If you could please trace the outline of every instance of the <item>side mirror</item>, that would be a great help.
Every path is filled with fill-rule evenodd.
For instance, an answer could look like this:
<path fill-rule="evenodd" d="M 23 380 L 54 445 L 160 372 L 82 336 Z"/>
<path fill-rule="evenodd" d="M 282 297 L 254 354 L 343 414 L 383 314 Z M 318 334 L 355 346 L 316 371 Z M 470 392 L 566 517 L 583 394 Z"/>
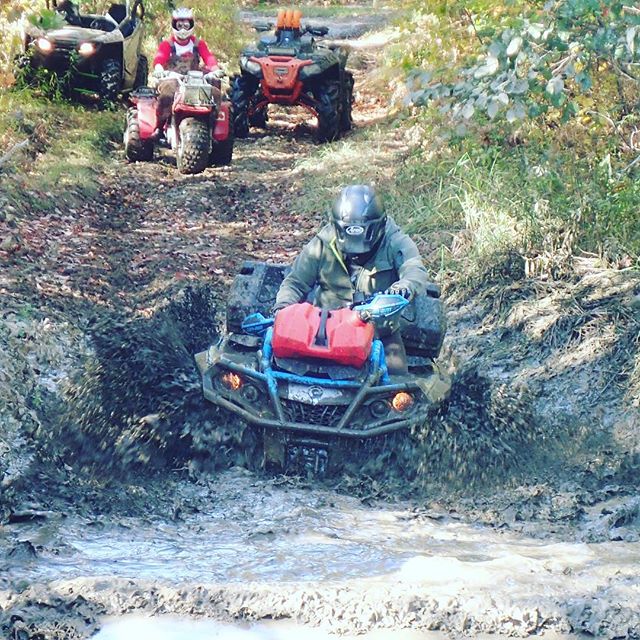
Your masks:
<path fill-rule="evenodd" d="M 437 284 L 433 283 L 428 283 L 425 290 L 425 294 L 429 297 L 437 299 L 441 297 L 441 289 Z"/>

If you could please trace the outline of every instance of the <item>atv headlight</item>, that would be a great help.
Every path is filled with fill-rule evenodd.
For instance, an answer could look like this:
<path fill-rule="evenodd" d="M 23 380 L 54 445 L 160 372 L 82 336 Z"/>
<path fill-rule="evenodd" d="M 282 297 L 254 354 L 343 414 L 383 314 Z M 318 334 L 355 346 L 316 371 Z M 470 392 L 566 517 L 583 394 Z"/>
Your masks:
<path fill-rule="evenodd" d="M 406 392 L 402 391 L 397 393 L 396 393 L 392 400 L 392 406 L 395 411 L 401 413 L 410 409 L 414 405 L 414 400 L 412 396 Z"/>
<path fill-rule="evenodd" d="M 94 54 L 96 50 L 95 44 L 88 42 L 84 42 L 79 46 L 78 50 L 79 54 L 86 57 L 90 56 Z"/>
<path fill-rule="evenodd" d="M 302 81 L 312 76 L 320 73 L 321 69 L 319 65 L 315 63 L 301 67 L 299 76 Z"/>
<path fill-rule="evenodd" d="M 45 53 L 50 53 L 53 49 L 53 43 L 46 38 L 41 37 L 36 40 L 36 45 L 41 52 L 47 54 Z"/>
<path fill-rule="evenodd" d="M 220 380 L 222 384 L 230 391 L 236 392 L 240 390 L 243 386 L 244 382 L 243 378 L 239 375 L 231 371 L 227 371 L 220 376 Z"/>

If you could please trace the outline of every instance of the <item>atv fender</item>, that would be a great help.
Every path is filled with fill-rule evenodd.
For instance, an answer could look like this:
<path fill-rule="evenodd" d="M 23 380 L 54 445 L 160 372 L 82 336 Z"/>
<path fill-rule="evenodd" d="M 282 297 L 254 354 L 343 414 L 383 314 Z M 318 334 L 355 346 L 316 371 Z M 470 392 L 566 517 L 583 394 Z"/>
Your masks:
<path fill-rule="evenodd" d="M 157 98 L 146 98 L 137 101 L 138 117 L 140 136 L 140 140 L 146 140 L 153 137 L 158 127 L 157 106 Z"/>
<path fill-rule="evenodd" d="M 213 132 L 213 139 L 219 143 L 228 139 L 230 132 L 231 103 L 227 101 L 223 101 L 221 104 L 217 114 L 215 126 Z"/>
<path fill-rule="evenodd" d="M 264 56 L 254 56 L 252 52 L 245 51 L 240 58 L 240 69 L 244 75 L 254 77 L 256 81 L 263 79 L 263 72 L 262 67 L 259 61 L 259 58 Z"/>

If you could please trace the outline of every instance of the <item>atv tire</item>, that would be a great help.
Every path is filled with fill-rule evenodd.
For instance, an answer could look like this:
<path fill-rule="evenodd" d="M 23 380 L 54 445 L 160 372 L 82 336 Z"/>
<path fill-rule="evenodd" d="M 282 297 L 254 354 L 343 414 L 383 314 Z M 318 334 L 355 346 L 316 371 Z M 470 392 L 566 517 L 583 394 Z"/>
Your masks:
<path fill-rule="evenodd" d="M 152 140 L 142 140 L 140 136 L 140 131 L 138 119 L 138 110 L 135 108 L 130 108 L 127 114 L 127 125 L 124 136 L 125 154 L 126 158 L 130 161 L 147 161 L 152 160 L 153 156 L 154 146 Z"/>
<path fill-rule="evenodd" d="M 148 81 L 149 69 L 149 65 L 147 57 L 141 54 L 138 58 L 138 65 L 136 71 L 133 88 L 134 90 L 147 85 Z"/>
<path fill-rule="evenodd" d="M 105 59 L 103 63 L 99 76 L 99 86 L 98 91 L 100 98 L 100 107 L 107 108 L 116 102 L 122 85 L 122 66 L 117 60 L 111 59 Z"/>
<path fill-rule="evenodd" d="M 248 138 L 250 125 L 248 112 L 251 100 L 256 91 L 257 85 L 253 80 L 243 76 L 237 76 L 232 84 L 231 97 L 233 113 L 233 129 L 235 137 L 240 138 Z"/>
<path fill-rule="evenodd" d="M 177 150 L 177 165 L 180 172 L 184 174 L 196 174 L 202 172 L 209 164 L 210 149 L 211 143 L 209 126 L 203 121 L 193 118 L 185 118 L 180 124 L 180 138 Z"/>
<path fill-rule="evenodd" d="M 318 124 L 315 136 L 317 142 L 321 143 L 333 141 L 337 139 L 340 133 L 340 85 L 339 81 L 326 81 L 319 86 L 314 93 L 317 103 L 317 116 Z"/>
<path fill-rule="evenodd" d="M 234 139 L 233 128 L 230 126 L 227 139 L 219 142 L 214 141 L 210 157 L 210 164 L 218 166 L 226 166 L 231 164 L 232 160 L 234 144 Z"/>
<path fill-rule="evenodd" d="M 268 116 L 267 111 L 267 107 L 264 107 L 259 110 L 253 112 L 249 117 L 249 123 L 251 126 L 263 129 L 266 129 L 267 125 Z"/>
<path fill-rule="evenodd" d="M 340 117 L 340 129 L 342 132 L 351 130 L 353 124 L 352 119 L 353 92 L 354 84 L 352 72 L 345 71 L 342 98 L 342 105 Z"/>

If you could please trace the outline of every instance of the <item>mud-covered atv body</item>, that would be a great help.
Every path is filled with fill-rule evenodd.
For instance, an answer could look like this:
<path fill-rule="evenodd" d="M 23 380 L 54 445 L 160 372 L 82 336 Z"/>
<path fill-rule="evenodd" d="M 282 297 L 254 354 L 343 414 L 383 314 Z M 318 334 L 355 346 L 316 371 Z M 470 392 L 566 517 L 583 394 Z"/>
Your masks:
<path fill-rule="evenodd" d="M 167 72 L 166 77 L 179 80 L 179 87 L 175 95 L 170 119 L 161 125 L 158 95 L 154 88 L 144 87 L 133 92 L 130 97 L 132 105 L 127 114 L 127 121 L 124 136 L 125 155 L 129 161 L 152 161 L 155 146 L 161 138 L 165 139 L 175 153 L 178 169 L 184 174 L 195 174 L 201 172 L 210 165 L 227 165 L 231 163 L 234 143 L 233 133 L 230 122 L 231 116 L 231 102 L 221 99 L 221 93 L 207 81 L 201 71 L 190 71 L 186 75 L 174 72 Z"/>
<path fill-rule="evenodd" d="M 403 335 L 409 359 L 409 375 L 388 375 L 382 342 L 373 338 L 373 327 L 359 320 L 361 311 L 345 309 L 326 314 L 306 303 L 288 308 L 277 315 L 275 325 L 259 336 L 247 316 L 269 311 L 286 270 L 284 266 L 247 262 L 232 286 L 227 309 L 227 334 L 207 350 L 196 355 L 205 398 L 255 426 L 264 439 L 263 460 L 267 467 L 282 470 L 305 468 L 323 476 L 338 470 L 358 445 L 426 421 L 430 410 L 448 395 L 450 382 L 435 362 L 444 336 L 445 322 L 440 299 L 422 295 L 403 311 Z"/>
<path fill-rule="evenodd" d="M 74 12 L 60 15 L 61 27 L 47 28 L 28 22 L 24 33 L 23 52 L 16 60 L 16 77 L 26 85 L 36 80 L 40 69 L 54 73 L 73 94 L 80 94 L 106 105 L 116 100 L 119 94 L 146 84 L 148 72 L 148 60 L 141 52 L 144 17 L 144 0 L 127 0 L 123 4 L 113 3 L 104 15 L 85 14 Z M 53 9 L 58 3 L 53 0 Z"/>
<path fill-rule="evenodd" d="M 280 12 L 274 34 L 262 37 L 257 45 L 244 50 L 240 59 L 241 74 L 235 78 L 232 88 L 232 100 L 234 108 L 234 130 L 237 137 L 247 137 L 250 125 L 266 127 L 268 105 L 302 106 L 316 116 L 318 123 L 315 136 L 318 142 L 334 141 L 343 132 L 352 127 L 353 76 L 346 68 L 348 52 L 340 47 L 318 43 L 314 38 L 326 35 L 329 30 L 325 27 L 300 26 L 300 12 Z M 269 24 L 259 30 L 269 29 Z"/>

